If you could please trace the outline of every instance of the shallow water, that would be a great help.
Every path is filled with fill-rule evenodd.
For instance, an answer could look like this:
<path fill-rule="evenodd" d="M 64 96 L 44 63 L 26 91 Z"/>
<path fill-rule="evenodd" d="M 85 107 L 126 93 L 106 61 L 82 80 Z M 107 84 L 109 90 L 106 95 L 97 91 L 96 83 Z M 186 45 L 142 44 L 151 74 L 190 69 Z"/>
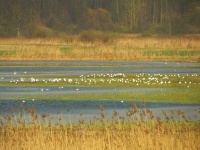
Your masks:
<path fill-rule="evenodd" d="M 114 111 L 118 112 L 120 116 L 122 116 L 126 117 L 126 111 L 131 108 L 132 108 L 130 104 L 136 103 L 137 106 L 139 110 L 146 109 L 144 108 L 150 109 L 153 113 L 155 117 L 159 117 L 164 118 L 163 114 L 162 116 L 162 111 L 166 112 L 168 116 L 173 116 L 175 120 L 180 120 L 180 116 L 177 115 L 177 111 L 180 110 L 185 113 L 185 116 L 190 120 L 200 120 L 200 116 L 198 111 L 196 110 L 200 109 L 200 104 L 188 104 L 174 103 L 148 102 L 145 106 L 140 103 L 142 102 L 132 101 L 128 101 L 124 100 L 122 103 L 122 101 L 108 100 L 80 100 L 82 101 L 76 100 L 63 101 L 57 100 L 37 100 L 33 101 L 29 100 L 24 102 L 20 100 L 0 100 L 0 112 L 4 114 L 5 115 L 10 113 L 11 108 L 14 108 L 16 113 L 17 113 L 17 108 L 18 108 L 20 104 L 22 104 L 24 108 L 24 110 L 22 111 L 24 115 L 28 116 L 27 112 L 26 114 L 25 108 L 33 108 L 39 116 L 42 114 L 48 114 L 56 120 L 59 116 L 60 117 L 66 122 L 76 122 L 80 119 L 83 118 L 86 120 L 90 120 L 94 118 L 95 117 L 100 117 L 100 111 L 99 106 L 103 106 L 105 110 L 104 111 L 108 119 L 111 119 L 111 117 Z M 172 115 L 172 110 L 174 113 L 174 115 Z"/>
<path fill-rule="evenodd" d="M 117 73 L 119 72 L 128 74 L 147 73 L 155 73 L 172 74 L 170 73 L 177 74 L 194 74 L 192 73 L 200 74 L 200 63 L 187 63 L 167 62 L 169 63 L 163 62 L 112 62 L 90 61 L 1 61 L 0 64 L 1 68 L 0 69 L 0 77 L 3 76 L 15 76 L 24 74 L 24 72 L 34 75 L 40 74 L 41 75 L 77 75 L 95 73 Z M 15 71 L 17 74 L 13 74 Z"/>
<path fill-rule="evenodd" d="M 5 98 L 7 99 L 11 96 L 16 95 L 14 96 L 21 95 L 44 95 L 65 94 L 79 94 L 104 93 L 109 93 L 128 92 L 137 92 L 152 93 L 163 92 L 167 92 L 168 90 L 164 88 L 115 88 L 97 87 L 89 87 L 79 86 L 77 89 L 77 86 L 63 86 L 62 88 L 58 86 L 16 86 L 0 86 L 0 100 Z"/>
<path fill-rule="evenodd" d="M 95 93 L 101 93 L 110 92 L 114 94 L 116 92 L 127 91 L 151 93 L 162 92 L 166 92 L 169 90 L 162 88 L 116 88 L 94 87 L 90 87 L 78 86 L 79 90 L 77 91 L 75 86 L 64 86 L 61 88 L 58 86 L 4 86 L 3 83 L 0 87 L 0 112 L 3 114 L 9 114 L 11 106 L 16 110 L 20 104 L 23 104 L 25 108 L 28 107 L 35 109 L 38 114 L 49 114 L 55 118 L 58 118 L 58 112 L 60 112 L 64 120 L 75 122 L 82 117 L 88 120 L 92 119 L 95 116 L 100 118 L 100 113 L 99 106 L 104 106 L 106 117 L 111 118 L 113 111 L 117 111 L 121 116 L 125 116 L 126 112 L 130 107 L 129 105 L 130 101 L 122 100 L 124 102 L 112 100 L 83 100 L 79 101 L 75 100 L 66 101 L 52 100 L 36 100 L 32 101 L 35 95 L 46 94 L 50 95 L 59 94 L 72 94 Z M 23 75 L 31 76 L 40 75 L 38 76 L 46 75 L 50 76 L 61 75 L 77 75 L 86 74 L 109 73 L 121 73 L 130 74 L 147 73 L 152 74 L 156 73 L 167 74 L 200 74 L 200 63 L 182 63 L 172 62 L 168 63 L 164 62 L 110 62 L 88 61 L 0 61 L 0 81 L 8 81 L 12 79 L 19 78 Z M 185 113 L 186 117 L 192 120 L 200 120 L 198 109 L 200 108 L 200 104 L 164 103 L 146 103 L 147 108 L 151 109 L 155 116 L 163 117 L 162 114 L 162 110 L 167 111 L 165 112 L 170 116 L 172 111 L 176 113 L 179 109 Z M 13 97 L 19 95 L 21 96 L 26 95 L 33 95 L 33 98 L 28 99 L 13 99 Z M 145 109 L 140 103 L 136 102 L 140 109 Z M 175 119 L 179 120 L 181 116 L 175 115 Z M 70 109 L 70 116 L 68 111 L 66 110 Z M 27 116 L 25 109 L 24 112 Z"/>

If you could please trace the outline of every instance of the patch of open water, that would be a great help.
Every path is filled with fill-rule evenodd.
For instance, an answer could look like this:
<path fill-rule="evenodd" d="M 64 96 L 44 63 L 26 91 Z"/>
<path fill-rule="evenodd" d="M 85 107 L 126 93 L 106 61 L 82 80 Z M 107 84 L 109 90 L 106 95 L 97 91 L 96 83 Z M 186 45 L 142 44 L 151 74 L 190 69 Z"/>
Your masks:
<path fill-rule="evenodd" d="M 0 77 L 3 76 L 12 76 L 21 75 L 25 72 L 26 72 L 33 75 L 41 74 L 39 75 L 75 75 L 95 73 L 116 73 L 120 72 L 128 74 L 135 73 L 133 74 L 142 73 L 159 73 L 172 74 L 170 73 L 177 74 L 194 74 L 192 73 L 200 74 L 200 63 L 185 63 L 167 62 L 169 63 L 163 62 L 112 62 L 90 61 L 1 61 L 0 64 L 1 68 L 0 69 Z M 17 74 L 13 74 L 14 72 L 19 73 Z"/>
<path fill-rule="evenodd" d="M 111 118 L 113 111 L 117 111 L 121 116 L 125 116 L 126 112 L 130 107 L 129 105 L 130 101 L 123 100 L 123 102 L 119 101 L 112 100 L 88 100 L 80 101 L 72 100 L 68 101 L 50 100 L 37 100 L 33 101 L 31 100 L 23 102 L 20 100 L 11 99 L 13 95 L 23 95 L 30 94 L 34 95 L 41 94 L 56 94 L 93 93 L 116 92 L 122 91 L 149 92 L 166 92 L 166 89 L 149 88 L 105 88 L 83 87 L 79 87 L 78 91 L 75 89 L 78 87 L 68 86 L 64 87 L 60 90 L 58 86 L 47 87 L 43 86 L 41 92 L 41 87 L 33 86 L 32 87 L 28 86 L 25 87 L 21 86 L 6 86 L 0 85 L 0 112 L 4 114 L 9 114 L 11 107 L 17 109 L 20 104 L 24 104 L 24 107 L 29 107 L 35 109 L 38 114 L 48 114 L 56 118 L 58 117 L 58 112 L 60 112 L 64 120 L 75 122 L 79 119 L 84 117 L 86 120 L 90 120 L 95 116 L 100 117 L 100 113 L 99 106 L 104 106 L 105 110 L 105 113 L 108 118 Z M 186 74 L 200 74 L 200 63 L 183 63 L 149 62 L 109 62 L 87 61 L 0 61 L 0 78 L 5 78 L 5 80 L 9 80 L 16 76 L 19 77 L 26 74 L 29 75 L 76 75 L 96 73 L 123 73 L 130 74 L 145 73 Z M 154 114 L 156 116 L 162 117 L 162 110 L 166 111 L 167 115 L 171 115 L 171 111 L 176 112 L 180 110 L 184 112 L 187 118 L 191 120 L 200 120 L 199 110 L 200 104 L 192 104 L 170 103 L 161 103 L 157 102 L 155 103 L 146 103 L 146 107 L 150 109 Z M 140 103 L 136 102 L 140 110 L 145 108 L 139 104 Z M 181 116 L 175 115 L 175 119 L 179 120 Z M 8 101 L 3 98 L 11 96 Z M 70 117 L 69 115 L 68 108 L 70 111 Z M 24 111 L 25 115 L 27 113 Z"/>
<path fill-rule="evenodd" d="M 167 92 L 168 90 L 169 89 L 161 88 L 118 88 L 120 87 L 116 88 L 96 87 L 89 87 L 79 86 L 81 87 L 73 86 L 65 86 L 59 87 L 61 86 L 27 86 L 0 86 L 0 99 L 7 99 L 11 96 L 15 95 L 42 95 L 49 94 L 47 95 L 64 94 L 79 94 L 104 93 L 109 93 L 128 92 L 139 92 L 150 93 Z"/>

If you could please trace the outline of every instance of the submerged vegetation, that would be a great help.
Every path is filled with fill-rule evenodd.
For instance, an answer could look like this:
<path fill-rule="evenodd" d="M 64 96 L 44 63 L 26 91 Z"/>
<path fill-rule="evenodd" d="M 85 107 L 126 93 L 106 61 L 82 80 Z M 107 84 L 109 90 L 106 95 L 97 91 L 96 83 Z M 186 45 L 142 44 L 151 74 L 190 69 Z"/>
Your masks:
<path fill-rule="evenodd" d="M 4 150 L 21 149 L 47 149 L 51 150 L 72 149 L 76 150 L 83 149 L 110 149 L 108 150 L 123 149 L 125 150 L 130 149 L 164 149 L 168 150 L 175 149 L 186 149 L 195 150 L 200 147 L 200 122 L 198 121 L 192 122 L 185 117 L 184 113 L 180 111 L 174 112 L 172 111 L 170 115 L 168 115 L 163 111 L 162 117 L 155 117 L 151 110 L 147 109 L 145 106 L 145 102 L 142 101 L 143 109 L 138 109 L 135 103 L 131 103 L 129 108 L 126 112 L 126 117 L 120 116 L 118 112 L 114 111 L 110 120 L 108 119 L 104 112 L 104 108 L 100 105 L 100 117 L 94 117 L 94 119 L 88 121 L 84 119 L 84 115 L 77 123 L 73 123 L 68 120 L 63 120 L 58 113 L 57 118 L 53 118 L 51 115 L 45 114 L 38 115 L 32 108 L 24 108 L 22 103 L 17 110 L 11 109 L 10 115 L 0 114 L 0 149 Z M 68 114 L 70 119 L 70 110 L 68 110 Z M 175 116 L 179 116 L 177 121 Z"/>

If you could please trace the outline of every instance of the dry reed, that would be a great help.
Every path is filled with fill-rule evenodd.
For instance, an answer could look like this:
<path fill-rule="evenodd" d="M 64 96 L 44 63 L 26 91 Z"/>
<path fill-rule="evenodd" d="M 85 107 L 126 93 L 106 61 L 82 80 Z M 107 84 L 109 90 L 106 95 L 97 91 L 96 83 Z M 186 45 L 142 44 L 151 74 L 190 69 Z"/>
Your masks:
<path fill-rule="evenodd" d="M 150 149 L 164 149 L 166 150 L 177 149 L 196 150 L 200 148 L 200 121 L 190 122 L 185 118 L 184 113 L 180 111 L 176 112 L 182 119 L 181 121 L 174 121 L 172 116 L 167 116 L 165 112 L 163 112 L 163 118 L 155 118 L 152 112 L 148 109 L 139 110 L 134 103 L 131 108 L 126 113 L 126 118 L 121 116 L 115 111 L 113 112 L 112 119 L 108 120 L 104 112 L 104 108 L 100 106 L 100 118 L 94 118 L 93 120 L 87 121 L 83 119 L 79 120 L 79 122 L 74 124 L 70 122 L 62 123 L 62 118 L 58 117 L 56 123 L 52 123 L 52 117 L 46 114 L 38 116 L 33 109 L 27 108 L 26 110 L 31 118 L 31 120 L 27 121 L 22 113 L 25 109 L 21 104 L 17 111 L 12 110 L 10 115 L 1 115 L 0 136 L 0 149 L 5 150 L 21 149 L 34 150 L 38 149 L 59 150 L 81 150 L 79 149 L 86 150 L 106 150 L 104 149 L 112 150 L 119 149 L 126 150 L 139 149 L 143 150 Z M 148 116 L 151 121 L 144 121 Z M 145 105 L 144 101 L 142 105 Z"/>
<path fill-rule="evenodd" d="M 189 62 L 194 61 L 200 61 L 200 40 L 199 36 L 195 36 L 171 37 L 159 37 L 157 36 L 148 38 L 144 38 L 136 36 L 124 35 L 110 42 L 106 43 L 100 41 L 92 42 L 84 42 L 80 41 L 78 37 L 74 37 L 66 39 L 57 38 L 45 39 L 28 39 L 24 38 L 4 39 L 0 39 L 0 60 L 99 60 L 122 61 L 185 61 Z"/>

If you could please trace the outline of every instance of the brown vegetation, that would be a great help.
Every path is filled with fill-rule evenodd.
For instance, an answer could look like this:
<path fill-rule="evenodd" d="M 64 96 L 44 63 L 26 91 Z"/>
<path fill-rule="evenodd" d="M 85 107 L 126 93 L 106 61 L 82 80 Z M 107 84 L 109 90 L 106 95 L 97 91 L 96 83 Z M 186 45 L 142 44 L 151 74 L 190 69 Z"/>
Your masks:
<path fill-rule="evenodd" d="M 23 38 L 5 39 L 0 39 L 0 60 L 98 60 L 121 61 L 176 61 L 195 62 L 200 60 L 200 38 L 198 35 L 194 36 L 164 37 L 157 36 L 149 37 L 141 37 L 137 35 L 123 35 L 119 36 L 100 33 L 90 32 L 85 32 L 78 36 L 73 36 L 62 38 L 54 38 L 32 39 Z M 89 38 L 87 34 L 91 35 L 94 38 Z"/>
<path fill-rule="evenodd" d="M 181 121 L 174 121 L 173 115 L 168 117 L 164 111 L 163 114 L 163 118 L 157 117 L 156 119 L 149 109 L 139 110 L 134 103 L 131 108 L 126 113 L 127 119 L 118 115 L 118 113 L 114 111 L 111 120 L 109 121 L 104 113 L 104 108 L 100 106 L 100 118 L 95 118 L 87 123 L 83 118 L 76 124 L 72 124 L 71 122 L 63 123 L 61 118 L 58 116 L 56 124 L 52 124 L 52 117 L 46 114 L 38 116 L 33 109 L 27 108 L 26 110 L 29 114 L 30 118 L 32 118 L 30 122 L 26 120 L 22 112 L 23 106 L 20 105 L 16 113 L 12 110 L 11 115 L 1 115 L 0 134 L 0 149 L 4 150 L 23 149 L 32 150 L 41 149 L 55 150 L 74 149 L 81 150 L 79 149 L 88 150 L 89 149 L 94 150 L 105 149 L 112 150 L 119 149 L 126 150 L 139 149 L 143 150 L 150 149 L 163 149 L 167 150 L 176 149 L 180 149 L 195 150 L 200 148 L 200 122 L 189 122 L 182 111 L 172 112 L 172 113 L 180 116 Z M 150 123 L 145 121 L 146 117 L 150 119 Z"/>

